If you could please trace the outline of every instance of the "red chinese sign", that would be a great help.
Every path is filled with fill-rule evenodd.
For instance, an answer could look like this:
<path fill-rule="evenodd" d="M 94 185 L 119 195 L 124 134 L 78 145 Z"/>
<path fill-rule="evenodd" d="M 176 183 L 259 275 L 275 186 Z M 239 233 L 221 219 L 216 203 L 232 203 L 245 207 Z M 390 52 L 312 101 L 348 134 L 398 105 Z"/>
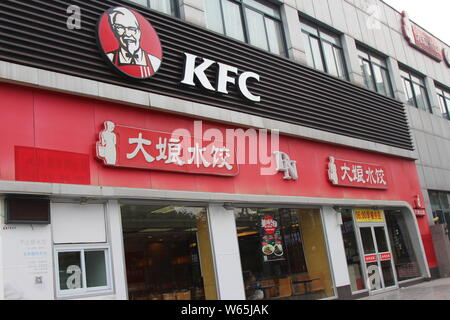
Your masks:
<path fill-rule="evenodd" d="M 337 159 L 333 157 L 329 157 L 328 170 L 328 176 L 331 183 L 336 186 L 349 187 L 369 188 L 374 189 L 388 189 L 388 183 L 385 168 L 380 165 L 357 162 L 346 160 Z"/>
<path fill-rule="evenodd" d="M 416 216 L 426 216 L 426 210 L 424 209 L 420 209 L 421 208 L 417 209 L 414 209 L 414 212 Z"/>
<path fill-rule="evenodd" d="M 211 175 L 234 176 L 240 172 L 235 160 L 235 154 L 220 141 L 207 141 L 193 137 L 130 127 L 117 125 L 110 121 L 106 121 L 104 130 L 100 133 L 97 145 L 97 157 L 109 166 L 157 170 Z"/>
<path fill-rule="evenodd" d="M 403 11 L 402 16 L 402 28 L 404 36 L 408 41 L 411 46 L 421 51 L 439 62 L 443 60 L 443 56 L 442 47 L 441 43 L 435 38 L 431 35 L 411 22 L 407 13 Z"/>
<path fill-rule="evenodd" d="M 389 252 L 385 252 L 387 253 L 383 253 L 379 254 L 379 257 L 380 261 L 387 261 L 392 259 L 391 253 Z"/>
<path fill-rule="evenodd" d="M 375 261 L 377 261 L 377 257 L 374 253 L 373 255 L 367 255 L 364 257 L 365 261 L 365 263 L 377 262 Z"/>

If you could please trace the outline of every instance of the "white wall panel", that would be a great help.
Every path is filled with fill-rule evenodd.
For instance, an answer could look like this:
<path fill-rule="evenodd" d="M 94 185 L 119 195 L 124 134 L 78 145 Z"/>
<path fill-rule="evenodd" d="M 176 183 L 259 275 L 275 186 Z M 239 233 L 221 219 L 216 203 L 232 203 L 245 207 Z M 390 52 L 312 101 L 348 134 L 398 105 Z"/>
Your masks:
<path fill-rule="evenodd" d="M 51 219 L 53 234 L 53 239 L 55 244 L 82 243 L 97 243 L 106 242 L 106 236 L 105 213 L 103 204 L 90 204 L 82 205 L 75 203 L 51 203 Z"/>

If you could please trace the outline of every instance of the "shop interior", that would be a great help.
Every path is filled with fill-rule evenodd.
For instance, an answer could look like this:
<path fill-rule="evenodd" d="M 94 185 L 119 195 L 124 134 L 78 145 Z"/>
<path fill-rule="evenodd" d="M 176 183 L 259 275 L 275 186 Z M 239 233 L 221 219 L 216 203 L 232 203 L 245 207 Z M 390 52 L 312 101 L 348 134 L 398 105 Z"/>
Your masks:
<path fill-rule="evenodd" d="M 202 207 L 151 206 L 126 206 L 121 207 L 126 266 L 129 296 L 129 300 L 213 300 L 217 298 L 206 214 L 206 208 Z"/>
<path fill-rule="evenodd" d="M 320 209 L 288 209 L 266 208 L 244 208 L 235 210 L 238 240 L 246 291 L 247 300 L 274 300 L 278 299 L 295 300 L 309 300 L 320 299 L 334 296 L 334 288 L 330 270 L 329 261 L 323 230 Z"/>

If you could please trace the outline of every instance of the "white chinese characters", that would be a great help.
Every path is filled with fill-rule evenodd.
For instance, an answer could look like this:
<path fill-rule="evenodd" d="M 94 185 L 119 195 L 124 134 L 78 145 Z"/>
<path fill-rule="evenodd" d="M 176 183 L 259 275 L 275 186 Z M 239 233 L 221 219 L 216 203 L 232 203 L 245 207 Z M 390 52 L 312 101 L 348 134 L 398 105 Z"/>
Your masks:
<path fill-rule="evenodd" d="M 328 169 L 328 177 L 331 183 L 336 186 L 355 186 L 379 188 L 383 189 L 387 187 L 387 182 L 385 169 L 381 166 L 354 162 L 345 160 L 339 160 L 329 156 Z"/>
<path fill-rule="evenodd" d="M 235 166 L 230 149 L 220 144 L 217 140 L 214 142 L 196 139 L 192 139 L 192 137 L 176 136 L 166 133 L 141 129 L 138 129 L 116 125 L 110 121 L 104 122 L 104 129 L 100 134 L 97 144 L 97 157 L 103 160 L 106 165 L 146 168 L 156 168 L 169 171 L 176 168 L 184 167 L 188 171 L 206 168 L 220 170 L 224 170 L 227 172 L 235 170 Z"/>

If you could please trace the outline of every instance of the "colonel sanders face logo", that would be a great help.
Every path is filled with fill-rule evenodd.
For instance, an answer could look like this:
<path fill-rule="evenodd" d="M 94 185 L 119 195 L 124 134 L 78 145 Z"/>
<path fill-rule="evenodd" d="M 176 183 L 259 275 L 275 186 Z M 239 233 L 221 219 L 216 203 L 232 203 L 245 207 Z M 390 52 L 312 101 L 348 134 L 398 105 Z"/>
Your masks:
<path fill-rule="evenodd" d="M 138 13 L 133 10 L 123 7 L 118 7 L 108 10 L 100 19 L 98 29 L 98 38 L 100 47 L 109 62 L 118 70 L 122 73 L 134 78 L 145 79 L 154 75 L 158 70 L 162 61 L 162 50 L 160 41 L 156 32 L 148 21 Z"/>

